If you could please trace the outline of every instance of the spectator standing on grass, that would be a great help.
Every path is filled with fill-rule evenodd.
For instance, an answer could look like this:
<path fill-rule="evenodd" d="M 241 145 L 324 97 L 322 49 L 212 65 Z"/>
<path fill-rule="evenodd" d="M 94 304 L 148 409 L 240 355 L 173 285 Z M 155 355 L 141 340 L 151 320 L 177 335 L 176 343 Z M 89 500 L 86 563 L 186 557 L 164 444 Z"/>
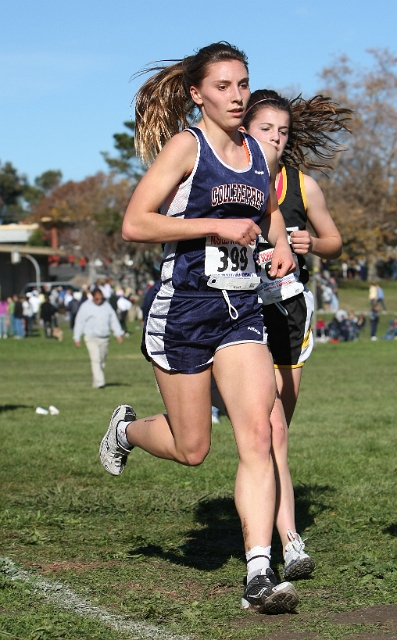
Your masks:
<path fill-rule="evenodd" d="M 44 334 L 46 338 L 52 338 L 52 333 L 53 319 L 55 316 L 57 311 L 54 305 L 50 302 L 48 293 L 45 297 L 45 301 L 42 303 L 40 311 L 40 317 L 43 322 L 44 328 Z"/>
<path fill-rule="evenodd" d="M 7 324 L 8 316 L 8 302 L 5 298 L 1 298 L 0 301 L 0 338 L 7 338 L 8 336 Z"/>
<path fill-rule="evenodd" d="M 377 329 L 379 321 L 379 306 L 378 304 L 374 304 L 369 313 L 368 316 L 370 323 L 370 337 L 372 341 L 376 341 L 377 339 L 376 332 L 377 334 Z"/>
<path fill-rule="evenodd" d="M 378 305 L 380 305 L 385 312 L 386 310 L 384 295 L 384 292 L 382 287 L 378 284 L 376 285 L 377 295 L 376 297 Z"/>
<path fill-rule="evenodd" d="M 13 298 L 15 304 L 14 309 L 14 313 L 15 333 L 14 338 L 19 339 L 24 338 L 23 312 L 23 306 L 22 302 L 23 300 L 22 296 L 19 297 L 15 294 Z"/>
<path fill-rule="evenodd" d="M 369 287 L 369 292 L 368 297 L 370 305 L 370 307 L 372 307 L 376 304 L 377 300 L 377 288 L 375 284 L 373 283 L 371 283 Z"/>
<path fill-rule="evenodd" d="M 9 330 L 9 334 L 11 337 L 15 335 L 15 323 L 14 316 L 15 302 L 13 297 L 9 297 L 7 298 L 8 304 L 8 318 Z"/>
<path fill-rule="evenodd" d="M 58 309 L 64 309 L 65 305 L 65 301 L 66 291 L 62 286 L 58 286 L 57 289 L 57 294 L 58 292 L 57 299 L 57 305 Z"/>
<path fill-rule="evenodd" d="M 73 298 L 73 292 L 72 288 L 67 287 L 64 297 L 63 303 L 65 310 L 69 312 L 70 310 L 70 303 L 72 302 Z"/>
<path fill-rule="evenodd" d="M 117 302 L 117 307 L 119 320 L 125 336 L 129 336 L 127 328 L 127 317 L 128 313 L 132 306 L 132 302 L 123 294 L 118 297 Z"/>
<path fill-rule="evenodd" d="M 324 311 L 323 307 L 322 286 L 322 282 L 321 275 L 318 273 L 314 275 L 315 285 L 316 304 L 318 312 L 319 311 Z"/>
<path fill-rule="evenodd" d="M 33 308 L 30 302 L 30 293 L 27 293 L 25 298 L 22 303 L 25 334 L 26 337 L 32 337 L 33 333 L 33 319 L 34 313 Z"/>
<path fill-rule="evenodd" d="M 325 320 L 321 317 L 320 316 L 317 320 L 316 325 L 316 337 L 319 339 L 324 341 L 326 337 L 326 325 Z"/>
<path fill-rule="evenodd" d="M 112 281 L 110 278 L 106 278 L 106 279 L 103 284 L 99 285 L 99 287 L 103 293 L 103 295 L 106 301 L 109 301 L 113 291 Z"/>
<path fill-rule="evenodd" d="M 32 321 L 35 325 L 39 316 L 39 313 L 41 302 L 38 290 L 34 289 L 31 294 L 29 301 L 32 307 L 33 312 Z"/>
<path fill-rule="evenodd" d="M 331 299 L 330 308 L 331 311 L 336 313 L 338 311 L 339 307 L 338 290 L 338 286 L 335 278 L 334 277 L 330 277 L 329 281 L 329 285 L 332 291 L 332 295 Z"/>
<path fill-rule="evenodd" d="M 328 280 L 323 280 L 322 289 L 322 297 L 324 308 L 325 310 L 330 311 L 331 311 L 331 305 L 333 294 L 332 288 Z"/>
<path fill-rule="evenodd" d="M 107 300 L 114 310 L 115 310 L 116 314 L 118 314 L 118 309 L 117 305 L 118 297 L 121 295 L 123 295 L 123 291 L 122 290 L 118 292 L 114 290 L 113 290 L 108 300 Z"/>
<path fill-rule="evenodd" d="M 85 302 L 80 306 L 75 319 L 73 339 L 76 347 L 80 348 L 81 344 L 80 340 L 83 335 L 90 358 L 92 373 L 92 386 L 95 388 L 101 388 L 105 387 L 104 367 L 108 349 L 111 331 L 113 332 L 120 345 L 123 341 L 122 337 L 123 332 L 116 314 L 114 310 L 104 298 L 103 292 L 99 288 L 95 288 L 92 293 L 92 299 Z"/>
<path fill-rule="evenodd" d="M 74 294 L 68 304 L 67 309 L 69 313 L 69 317 L 70 329 L 73 330 L 77 313 L 80 306 L 80 304 L 79 299 L 78 301 Z"/>
<path fill-rule="evenodd" d="M 49 295 L 49 300 L 58 310 L 58 288 L 56 287 L 54 287 L 51 291 Z"/>
<path fill-rule="evenodd" d="M 79 259 L 79 264 L 81 272 L 84 273 L 86 268 L 87 261 L 85 257 L 83 256 L 82 255 Z"/>

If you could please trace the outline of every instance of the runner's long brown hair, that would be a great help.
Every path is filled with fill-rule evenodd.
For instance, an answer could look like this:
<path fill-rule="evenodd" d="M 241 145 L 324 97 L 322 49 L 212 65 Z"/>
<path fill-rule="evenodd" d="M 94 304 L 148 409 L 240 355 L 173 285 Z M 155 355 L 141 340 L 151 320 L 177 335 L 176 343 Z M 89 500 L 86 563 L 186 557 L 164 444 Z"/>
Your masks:
<path fill-rule="evenodd" d="M 345 148 L 338 139 L 333 139 L 330 134 L 336 134 L 344 131 L 350 133 L 349 122 L 353 113 L 350 109 L 344 108 L 330 98 L 322 95 L 317 95 L 307 101 L 300 96 L 290 100 L 279 95 L 275 90 L 256 90 L 250 97 L 243 123 L 244 127 L 248 130 L 250 123 L 261 108 L 267 107 L 287 112 L 290 117 L 289 138 L 281 160 L 286 164 L 297 167 L 302 166 L 308 169 L 327 170 L 334 168 L 329 162 L 334 158 L 336 154 Z"/>
<path fill-rule="evenodd" d="M 155 72 L 139 89 L 135 97 L 135 142 L 137 153 L 146 165 L 150 163 L 169 139 L 174 135 L 182 130 L 192 122 L 197 106 L 190 97 L 190 86 L 199 87 L 206 74 L 209 65 L 220 61 L 237 60 L 243 63 L 248 70 L 248 62 L 245 53 L 226 42 L 218 42 L 202 48 L 194 55 L 186 57 L 180 60 L 161 61 L 148 66 L 133 77 L 138 77 L 146 73 Z M 167 61 L 175 64 L 165 65 Z"/>

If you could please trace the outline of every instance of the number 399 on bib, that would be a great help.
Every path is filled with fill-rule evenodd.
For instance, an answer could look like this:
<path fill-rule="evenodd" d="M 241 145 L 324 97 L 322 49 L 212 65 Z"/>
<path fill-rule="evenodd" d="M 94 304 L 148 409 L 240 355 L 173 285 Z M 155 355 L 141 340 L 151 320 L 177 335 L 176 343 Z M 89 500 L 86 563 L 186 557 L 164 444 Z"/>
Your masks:
<path fill-rule="evenodd" d="M 205 274 L 210 275 L 218 273 L 230 277 L 247 277 L 248 275 L 256 273 L 256 268 L 254 260 L 255 245 L 242 246 L 229 240 L 220 238 L 217 236 L 206 236 L 205 259 Z"/>

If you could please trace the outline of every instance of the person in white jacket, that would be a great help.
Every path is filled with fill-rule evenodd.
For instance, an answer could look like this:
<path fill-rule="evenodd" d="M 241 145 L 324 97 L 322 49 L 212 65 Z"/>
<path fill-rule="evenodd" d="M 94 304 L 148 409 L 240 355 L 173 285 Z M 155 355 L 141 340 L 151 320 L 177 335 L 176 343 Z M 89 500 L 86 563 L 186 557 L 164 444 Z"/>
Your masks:
<path fill-rule="evenodd" d="M 132 302 L 126 297 L 125 298 L 124 293 L 118 297 L 117 302 L 117 307 L 119 315 L 119 320 L 125 336 L 129 336 L 127 329 L 127 324 L 126 324 L 128 312 L 132 306 Z"/>
<path fill-rule="evenodd" d="M 84 339 L 90 356 L 93 380 L 91 385 L 95 388 L 103 388 L 105 384 L 104 368 L 109 344 L 110 334 L 113 332 L 119 343 L 123 342 L 123 331 L 121 327 L 116 313 L 109 303 L 104 300 L 104 296 L 102 292 L 99 288 L 95 288 L 92 293 L 92 299 L 85 302 L 81 305 L 76 316 L 74 327 L 73 339 L 76 347 L 81 347 L 81 338 L 84 334 Z"/>

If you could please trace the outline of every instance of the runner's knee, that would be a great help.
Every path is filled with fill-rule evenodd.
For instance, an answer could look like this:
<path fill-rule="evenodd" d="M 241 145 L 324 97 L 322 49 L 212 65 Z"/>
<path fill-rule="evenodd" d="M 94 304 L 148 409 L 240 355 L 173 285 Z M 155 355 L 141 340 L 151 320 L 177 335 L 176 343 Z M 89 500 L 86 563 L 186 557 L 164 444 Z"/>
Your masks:
<path fill-rule="evenodd" d="M 266 461 L 270 456 L 272 444 L 270 425 L 266 423 L 259 423 L 255 425 L 251 425 L 244 434 L 243 438 L 239 440 L 239 451 L 240 459 L 244 459 Z"/>
<path fill-rule="evenodd" d="M 209 450 L 209 446 L 202 445 L 196 449 L 192 449 L 186 448 L 177 451 L 179 462 L 187 466 L 198 466 L 202 464 L 208 454 Z"/>

